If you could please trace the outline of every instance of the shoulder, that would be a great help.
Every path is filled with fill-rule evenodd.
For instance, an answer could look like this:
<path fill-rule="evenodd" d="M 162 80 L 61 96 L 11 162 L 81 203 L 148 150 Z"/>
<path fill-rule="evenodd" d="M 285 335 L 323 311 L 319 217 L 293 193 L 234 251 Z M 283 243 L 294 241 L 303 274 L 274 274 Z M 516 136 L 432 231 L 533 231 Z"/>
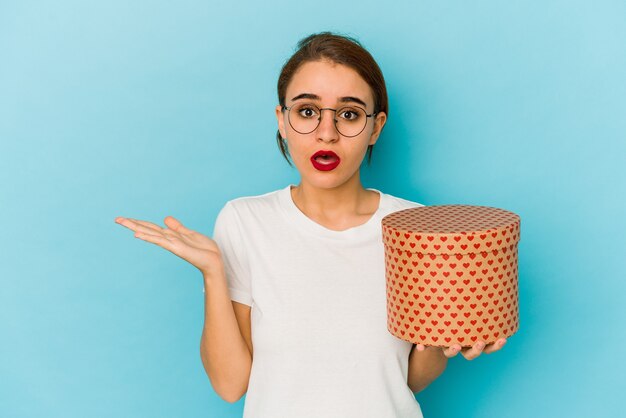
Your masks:
<path fill-rule="evenodd" d="M 248 215 L 254 215 L 253 219 L 262 216 L 267 213 L 275 212 L 280 203 L 279 193 L 281 193 L 282 189 L 261 194 L 238 197 L 227 201 L 221 209 L 220 214 L 221 215 L 231 218 L 241 218 L 245 219 L 249 217 Z"/>
<path fill-rule="evenodd" d="M 248 208 L 259 208 L 266 207 L 278 204 L 279 195 L 284 189 L 280 189 L 269 192 L 263 194 L 244 196 L 232 199 L 227 201 L 226 205 L 229 205 L 237 209 L 242 210 Z"/>
<path fill-rule="evenodd" d="M 424 204 L 403 198 L 389 194 L 381 192 L 385 203 L 383 208 L 381 208 L 383 211 L 383 215 L 406 209 L 417 207 L 425 206 Z"/>
<path fill-rule="evenodd" d="M 272 225 L 276 223 L 275 218 L 277 216 L 279 203 L 279 190 L 258 195 L 244 196 L 228 200 L 224 204 L 217 215 L 214 226 L 214 237 L 219 240 L 224 236 L 237 235 L 241 237 L 259 230 L 265 224 Z"/>

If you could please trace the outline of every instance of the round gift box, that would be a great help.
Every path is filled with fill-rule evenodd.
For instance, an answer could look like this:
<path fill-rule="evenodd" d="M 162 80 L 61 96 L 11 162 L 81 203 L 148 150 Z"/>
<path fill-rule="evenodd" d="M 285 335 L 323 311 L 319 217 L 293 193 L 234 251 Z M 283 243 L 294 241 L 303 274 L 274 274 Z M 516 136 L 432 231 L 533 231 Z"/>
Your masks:
<path fill-rule="evenodd" d="M 517 331 L 519 325 L 518 282 L 518 254 L 517 247 L 520 237 L 520 217 L 514 213 L 493 207 L 464 205 L 440 205 L 415 207 L 391 213 L 382 219 L 385 260 L 387 302 L 387 328 L 392 335 L 404 340 L 425 345 L 447 347 L 457 343 L 466 348 L 480 339 L 489 345 L 502 337 L 509 337 Z"/>

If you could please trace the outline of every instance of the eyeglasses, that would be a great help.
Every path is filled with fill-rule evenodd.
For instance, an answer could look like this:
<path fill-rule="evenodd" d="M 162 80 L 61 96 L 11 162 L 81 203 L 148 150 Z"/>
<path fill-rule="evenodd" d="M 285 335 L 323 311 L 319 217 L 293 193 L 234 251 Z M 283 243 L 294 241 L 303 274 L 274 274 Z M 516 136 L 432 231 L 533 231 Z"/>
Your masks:
<path fill-rule="evenodd" d="M 334 120 L 335 127 L 340 134 L 346 137 L 354 137 L 358 135 L 365 129 L 368 119 L 378 112 L 374 112 L 368 115 L 362 107 L 352 105 L 346 106 L 339 109 L 326 108 L 322 108 L 310 103 L 297 103 L 289 107 L 282 105 L 282 109 L 288 111 L 288 119 L 289 123 L 294 130 L 301 134 L 307 134 L 312 132 L 317 129 L 321 121 L 323 110 L 330 110 L 335 113 Z"/>

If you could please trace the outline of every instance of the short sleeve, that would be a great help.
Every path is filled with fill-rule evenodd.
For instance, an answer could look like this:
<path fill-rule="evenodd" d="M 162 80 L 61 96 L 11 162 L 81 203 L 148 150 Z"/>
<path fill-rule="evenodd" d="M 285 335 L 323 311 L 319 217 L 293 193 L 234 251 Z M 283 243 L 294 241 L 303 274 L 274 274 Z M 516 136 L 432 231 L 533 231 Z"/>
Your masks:
<path fill-rule="evenodd" d="M 242 228 L 239 216 L 236 211 L 231 202 L 227 202 L 218 214 L 215 223 L 213 237 L 221 252 L 224 265 L 226 278 L 231 300 L 251 306 L 253 301 L 252 297 L 249 265 L 242 233 Z"/>

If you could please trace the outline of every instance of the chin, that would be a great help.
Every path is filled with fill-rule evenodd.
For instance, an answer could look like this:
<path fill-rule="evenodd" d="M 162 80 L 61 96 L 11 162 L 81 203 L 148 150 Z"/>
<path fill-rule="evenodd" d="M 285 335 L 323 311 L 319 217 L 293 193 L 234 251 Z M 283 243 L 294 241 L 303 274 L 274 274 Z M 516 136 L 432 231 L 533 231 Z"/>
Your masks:
<path fill-rule="evenodd" d="M 350 178 L 341 178 L 337 176 L 330 176 L 329 174 L 328 178 L 323 179 L 311 177 L 301 178 L 304 182 L 316 188 L 323 189 L 334 189 L 345 185 L 350 182 Z"/>

